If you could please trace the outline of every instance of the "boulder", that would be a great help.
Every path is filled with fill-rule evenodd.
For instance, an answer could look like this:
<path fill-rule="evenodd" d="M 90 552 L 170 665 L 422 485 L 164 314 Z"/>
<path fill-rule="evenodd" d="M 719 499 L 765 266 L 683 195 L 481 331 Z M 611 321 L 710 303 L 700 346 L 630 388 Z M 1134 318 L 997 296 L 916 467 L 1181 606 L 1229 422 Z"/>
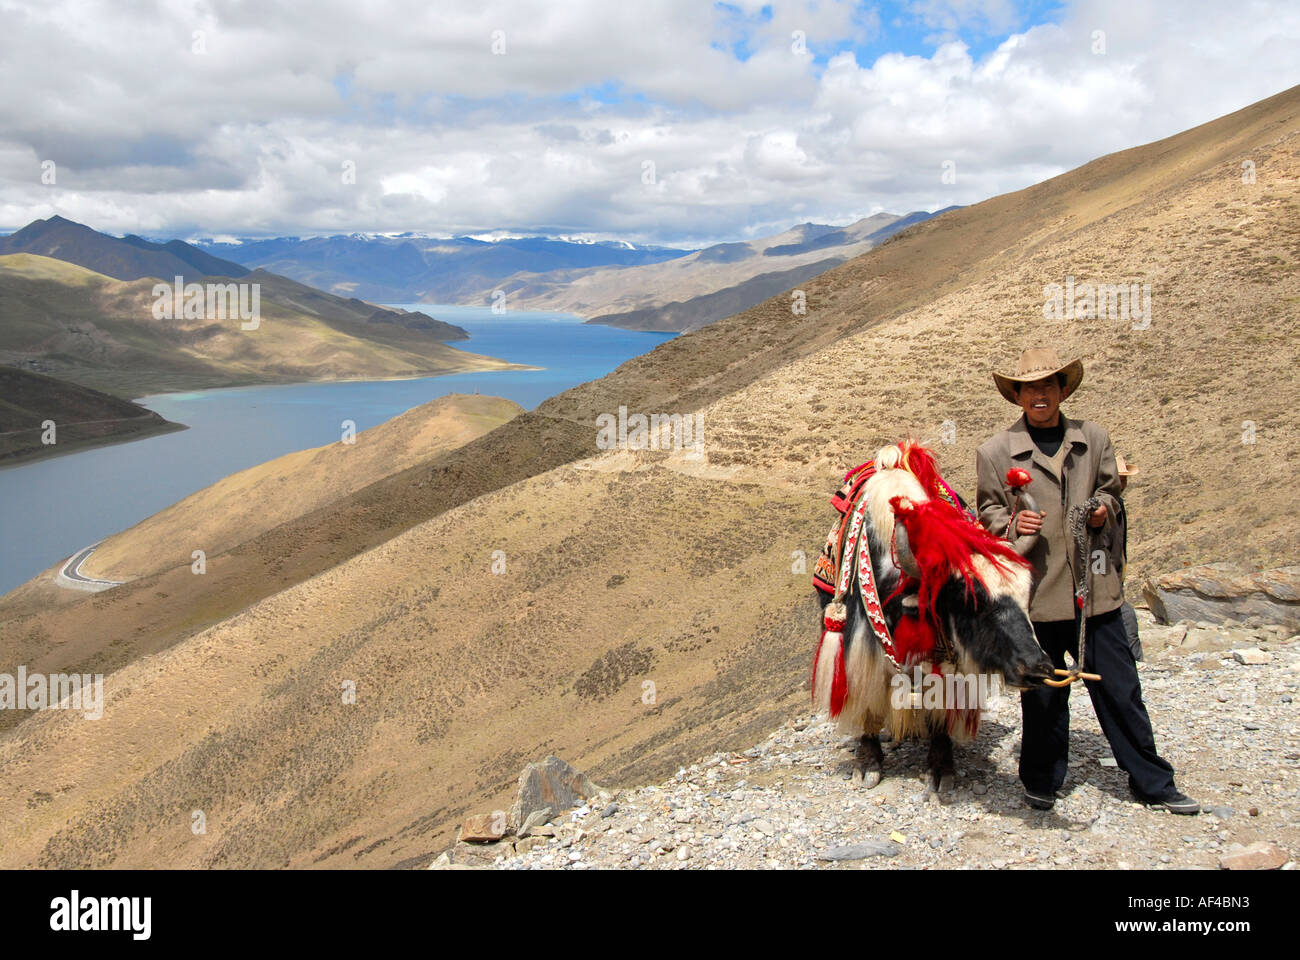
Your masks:
<path fill-rule="evenodd" d="M 1300 566 L 1289 566 L 1260 571 L 1248 571 L 1233 563 L 1218 562 L 1171 572 L 1145 581 L 1142 592 L 1152 614 L 1162 623 L 1173 623 L 1180 620 L 1203 621 L 1218 623 L 1272 623 L 1284 625 L 1292 631 L 1300 630 Z"/>
<path fill-rule="evenodd" d="M 550 756 L 540 763 L 529 764 L 520 774 L 516 799 L 510 811 L 510 823 L 519 827 L 526 823 L 533 814 L 551 808 L 547 818 L 579 806 L 588 798 L 597 796 L 601 789 L 586 776 L 556 756 Z"/>
<path fill-rule="evenodd" d="M 1265 842 L 1256 842 L 1244 847 L 1239 844 L 1233 844 L 1220 859 L 1220 866 L 1224 869 L 1246 870 L 1277 869 L 1283 866 L 1290 858 L 1287 852 L 1274 844 Z"/>

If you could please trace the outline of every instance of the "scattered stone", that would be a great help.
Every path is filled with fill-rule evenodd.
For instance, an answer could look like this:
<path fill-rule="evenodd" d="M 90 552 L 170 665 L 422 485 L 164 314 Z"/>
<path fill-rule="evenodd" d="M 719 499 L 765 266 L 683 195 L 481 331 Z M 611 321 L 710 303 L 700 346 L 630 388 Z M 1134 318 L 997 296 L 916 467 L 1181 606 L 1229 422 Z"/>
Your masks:
<path fill-rule="evenodd" d="M 1233 659 L 1237 662 L 1244 665 L 1260 665 L 1269 663 L 1272 659 L 1272 655 L 1266 651 L 1261 650 L 1257 648 L 1246 648 L 1244 649 L 1235 649 L 1231 651 Z"/>
<path fill-rule="evenodd" d="M 903 850 L 903 846 L 891 840 L 872 840 L 866 842 L 849 845 L 830 847 L 817 855 L 817 859 L 827 861 L 856 861 L 878 856 L 893 857 Z"/>
<path fill-rule="evenodd" d="M 1055 819 L 1027 819 L 1016 774 L 1018 738 L 996 736 L 964 749 L 968 775 L 942 800 L 923 803 L 917 777 L 924 773 L 925 741 L 890 743 L 884 780 L 871 790 L 841 782 L 845 749 L 855 747 L 822 718 L 793 717 L 744 755 L 743 770 L 736 770 L 739 753 L 720 752 L 680 766 L 680 774 L 661 783 L 578 798 L 591 812 L 581 821 L 570 806 L 511 843 L 509 832 L 496 843 L 460 844 L 434 862 L 440 869 L 870 869 L 887 865 L 906 869 L 1011 867 L 1108 869 L 1127 862 L 1139 869 L 1199 869 L 1242 862 L 1295 870 L 1300 803 L 1296 780 L 1300 718 L 1285 699 L 1300 689 L 1300 639 L 1289 645 L 1265 625 L 1157 624 L 1139 607 L 1138 618 L 1149 659 L 1141 665 L 1145 699 L 1185 789 L 1207 800 L 1201 819 L 1157 816 L 1107 785 L 1114 769 L 1099 770 L 1079 743 Z M 1184 638 L 1195 629 L 1225 640 L 1218 649 L 1178 652 L 1163 637 Z M 990 729 L 1015 729 L 1020 704 L 1011 698 L 990 708 Z M 1075 727 L 1102 738 L 1089 700 L 1074 702 Z M 1268 662 L 1244 668 L 1228 651 L 1254 649 L 1271 654 Z M 1273 854 L 1234 845 L 1258 840 L 1264 832 Z M 907 843 L 885 839 L 893 831 Z"/>

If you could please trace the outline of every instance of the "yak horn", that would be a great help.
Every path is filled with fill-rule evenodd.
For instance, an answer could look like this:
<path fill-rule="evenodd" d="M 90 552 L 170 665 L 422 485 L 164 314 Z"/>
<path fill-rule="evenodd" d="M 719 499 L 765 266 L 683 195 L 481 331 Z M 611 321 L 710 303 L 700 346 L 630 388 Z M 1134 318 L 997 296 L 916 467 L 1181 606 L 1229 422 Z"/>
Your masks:
<path fill-rule="evenodd" d="M 906 531 L 900 521 L 895 523 L 895 552 L 899 566 L 903 573 L 914 579 L 920 579 L 920 569 L 911 550 Z"/>

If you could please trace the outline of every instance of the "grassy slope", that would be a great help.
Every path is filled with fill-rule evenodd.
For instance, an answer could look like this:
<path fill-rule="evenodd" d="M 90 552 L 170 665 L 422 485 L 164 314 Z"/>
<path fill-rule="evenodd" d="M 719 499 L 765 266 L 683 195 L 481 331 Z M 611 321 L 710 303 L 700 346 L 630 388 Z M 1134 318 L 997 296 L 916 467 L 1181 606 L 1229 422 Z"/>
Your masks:
<path fill-rule="evenodd" d="M 1064 277 L 1153 283 L 1156 316 L 1145 337 L 1121 321 L 1078 322 L 1049 332 L 1061 351 L 1084 353 L 1088 379 L 1067 412 L 1099 419 L 1145 472 L 1130 496 L 1137 570 L 1226 557 L 1271 564 L 1295 557 L 1300 521 L 1285 502 L 1294 473 L 1295 346 L 1300 248 L 1300 90 L 1293 90 L 1182 135 L 1099 160 L 1046 183 L 939 217 L 808 283 L 810 315 L 792 318 L 783 297 L 673 341 L 463 447 L 317 511 L 308 527 L 281 526 L 241 549 L 225 592 L 164 574 L 51 611 L 23 614 L 13 600 L 0 622 L 7 662 L 71 663 L 91 624 L 120 638 L 97 655 L 118 665 L 105 718 L 92 724 L 52 712 L 27 720 L 0 743 L 5 864 L 384 865 L 422 862 L 452 835 L 459 814 L 506 804 L 520 763 L 556 751 L 607 783 L 655 779 L 691 755 L 748 742 L 801 701 L 814 629 L 810 591 L 794 551 L 815 552 L 832 515 L 825 500 L 837 472 L 910 430 L 925 438 L 951 419 L 958 442 L 940 450 L 958 487 L 970 491 L 972 446 L 1015 414 L 993 390 L 988 370 L 1042 335 L 1042 285 Z M 622 405 L 642 411 L 705 411 L 707 465 L 615 452 L 565 466 L 594 450 L 594 415 Z M 290 587 L 179 643 L 173 618 L 268 579 Z M 208 812 L 209 834 L 192 836 L 187 815 L 196 806 Z M 1257 422 L 1259 442 L 1244 448 L 1237 437 L 1243 418 Z M 1240 160 L 1255 160 L 1260 182 L 1240 184 Z M 359 702 L 343 706 L 339 685 L 355 680 Z M 493 549 L 506 551 L 506 574 L 489 573 Z M 655 683 L 655 703 L 642 701 L 644 681 Z"/>

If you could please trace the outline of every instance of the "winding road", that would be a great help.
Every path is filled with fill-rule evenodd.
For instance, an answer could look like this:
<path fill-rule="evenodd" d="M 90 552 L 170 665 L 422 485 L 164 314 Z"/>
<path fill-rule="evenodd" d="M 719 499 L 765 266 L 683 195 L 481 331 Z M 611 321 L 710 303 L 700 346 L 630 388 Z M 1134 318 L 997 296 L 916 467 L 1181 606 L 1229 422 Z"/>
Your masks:
<path fill-rule="evenodd" d="M 60 586 L 71 589 L 95 592 L 105 590 L 121 584 L 121 582 L 88 577 L 81 574 L 80 568 L 98 545 L 101 541 L 87 547 L 67 560 L 55 577 L 55 582 Z"/>

